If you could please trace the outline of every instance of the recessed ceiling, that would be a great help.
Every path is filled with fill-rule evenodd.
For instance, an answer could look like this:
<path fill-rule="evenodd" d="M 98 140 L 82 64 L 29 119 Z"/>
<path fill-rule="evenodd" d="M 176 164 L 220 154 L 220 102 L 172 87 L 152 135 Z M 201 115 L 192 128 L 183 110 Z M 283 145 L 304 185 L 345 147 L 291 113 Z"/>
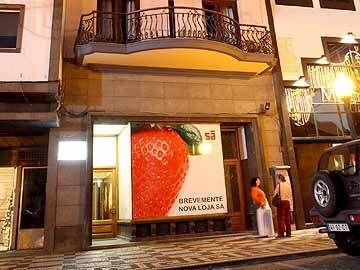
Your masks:
<path fill-rule="evenodd" d="M 95 123 L 93 132 L 94 136 L 115 136 L 120 134 L 125 127 L 127 127 L 127 125 L 120 125 L 102 124 L 96 124 Z"/>

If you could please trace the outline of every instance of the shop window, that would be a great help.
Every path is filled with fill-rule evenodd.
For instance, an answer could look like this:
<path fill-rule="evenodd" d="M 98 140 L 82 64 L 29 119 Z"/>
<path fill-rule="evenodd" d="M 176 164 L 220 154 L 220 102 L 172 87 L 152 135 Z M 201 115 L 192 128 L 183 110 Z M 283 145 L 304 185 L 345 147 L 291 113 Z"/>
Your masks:
<path fill-rule="evenodd" d="M 344 106 L 343 104 L 335 100 L 331 97 L 327 96 L 329 94 L 326 89 L 316 89 L 313 94 L 311 103 L 305 112 L 299 107 L 293 107 L 289 114 L 291 121 L 291 128 L 293 137 L 297 139 L 308 138 L 317 139 L 336 138 L 341 138 L 343 139 L 350 136 L 350 130 Z M 356 120 L 360 119 L 360 114 L 357 110 L 352 113 L 353 118 Z M 306 121 L 300 123 L 296 120 L 302 114 L 306 120 Z M 360 130 L 359 124 L 356 124 L 357 130 Z M 299 89 L 296 91 L 304 91 Z"/>
<path fill-rule="evenodd" d="M 21 206 L 21 210 L 20 229 L 44 228 L 45 206 L 46 181 L 47 177 L 47 168 L 28 168 L 23 170 L 23 181 Z"/>
<path fill-rule="evenodd" d="M 25 6 L 23 5 L 14 5 L 0 4 L 0 52 L 20 52 L 22 35 L 23 27 L 24 14 Z"/>
<path fill-rule="evenodd" d="M 297 6 L 306 7 L 313 7 L 313 3 L 312 0 L 277 0 L 275 1 L 277 5 Z"/>
<path fill-rule="evenodd" d="M 321 8 L 337 9 L 344 10 L 350 10 L 355 11 L 355 7 L 354 2 L 353 0 L 320 0 L 320 4 Z"/>
<path fill-rule="evenodd" d="M 359 51 L 358 44 L 352 44 L 342 43 L 342 38 L 334 38 L 324 37 L 322 38 L 323 42 L 324 50 L 326 53 L 328 60 L 333 63 L 343 63 L 347 55 L 354 54 Z M 351 57 L 354 58 L 356 57 Z"/>

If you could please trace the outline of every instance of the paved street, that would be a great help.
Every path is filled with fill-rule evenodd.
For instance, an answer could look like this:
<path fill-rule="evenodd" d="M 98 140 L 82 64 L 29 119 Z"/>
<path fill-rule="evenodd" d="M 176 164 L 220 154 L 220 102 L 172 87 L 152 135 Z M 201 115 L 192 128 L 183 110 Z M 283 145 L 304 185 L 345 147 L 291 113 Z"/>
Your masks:
<path fill-rule="evenodd" d="M 290 270 L 344 270 L 359 270 L 360 258 L 356 258 L 348 256 L 342 253 L 337 254 L 333 254 L 320 256 L 314 256 L 303 258 L 296 258 L 281 260 L 273 261 L 269 260 L 269 261 L 265 263 L 261 263 L 257 262 L 253 264 L 251 263 L 244 264 L 240 264 L 229 267 L 221 267 L 211 268 L 214 270 Z"/>
<path fill-rule="evenodd" d="M 131 246 L 109 249 L 62 254 L 36 256 L 14 257 L 0 257 L 0 269 L 28 269 L 95 270 L 143 269 L 170 269 L 206 266 L 219 263 L 230 262 L 251 261 L 256 259 L 269 258 L 276 256 L 288 256 L 296 254 L 309 254 L 320 251 L 332 251 L 336 249 L 331 239 L 330 241 L 326 235 L 319 234 L 315 229 L 294 232 L 293 237 L 281 239 L 267 238 L 259 238 L 253 235 L 230 235 L 218 237 L 206 238 L 194 238 L 190 240 L 182 241 L 175 241 L 136 243 Z"/>

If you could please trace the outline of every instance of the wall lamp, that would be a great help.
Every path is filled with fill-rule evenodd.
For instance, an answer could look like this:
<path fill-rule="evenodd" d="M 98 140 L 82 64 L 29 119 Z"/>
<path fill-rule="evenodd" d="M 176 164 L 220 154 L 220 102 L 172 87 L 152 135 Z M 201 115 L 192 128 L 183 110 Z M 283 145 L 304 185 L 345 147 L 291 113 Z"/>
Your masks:
<path fill-rule="evenodd" d="M 260 104 L 260 113 L 264 114 L 268 111 L 269 111 L 271 106 L 270 102 L 268 102 Z"/>
<path fill-rule="evenodd" d="M 306 88 L 310 87 L 309 83 L 305 80 L 305 76 L 300 76 L 298 80 L 293 83 L 293 86 L 299 88 Z"/>
<path fill-rule="evenodd" d="M 331 63 L 327 60 L 329 59 L 324 55 L 323 55 L 314 63 L 321 65 L 328 65 Z"/>
<path fill-rule="evenodd" d="M 349 32 L 341 39 L 341 43 L 352 44 L 356 44 L 358 43 L 354 36 L 355 35 L 351 32 Z"/>

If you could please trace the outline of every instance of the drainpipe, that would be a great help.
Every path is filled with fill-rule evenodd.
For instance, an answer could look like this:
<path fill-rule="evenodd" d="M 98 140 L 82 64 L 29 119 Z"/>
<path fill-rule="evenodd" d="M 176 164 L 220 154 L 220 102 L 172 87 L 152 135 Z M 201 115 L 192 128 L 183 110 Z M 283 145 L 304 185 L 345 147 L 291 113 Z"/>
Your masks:
<path fill-rule="evenodd" d="M 297 163 L 292 138 L 291 126 L 286 103 L 282 72 L 281 68 L 276 36 L 274 20 L 271 3 L 271 0 L 265 0 L 268 21 L 272 39 L 275 57 L 278 59 L 272 73 L 276 100 L 281 130 L 280 138 L 283 156 L 285 164 L 291 166 L 290 170 L 294 200 L 294 206 L 296 229 L 302 229 L 305 227 L 305 218 L 304 214 L 302 196 L 297 167 Z"/>

